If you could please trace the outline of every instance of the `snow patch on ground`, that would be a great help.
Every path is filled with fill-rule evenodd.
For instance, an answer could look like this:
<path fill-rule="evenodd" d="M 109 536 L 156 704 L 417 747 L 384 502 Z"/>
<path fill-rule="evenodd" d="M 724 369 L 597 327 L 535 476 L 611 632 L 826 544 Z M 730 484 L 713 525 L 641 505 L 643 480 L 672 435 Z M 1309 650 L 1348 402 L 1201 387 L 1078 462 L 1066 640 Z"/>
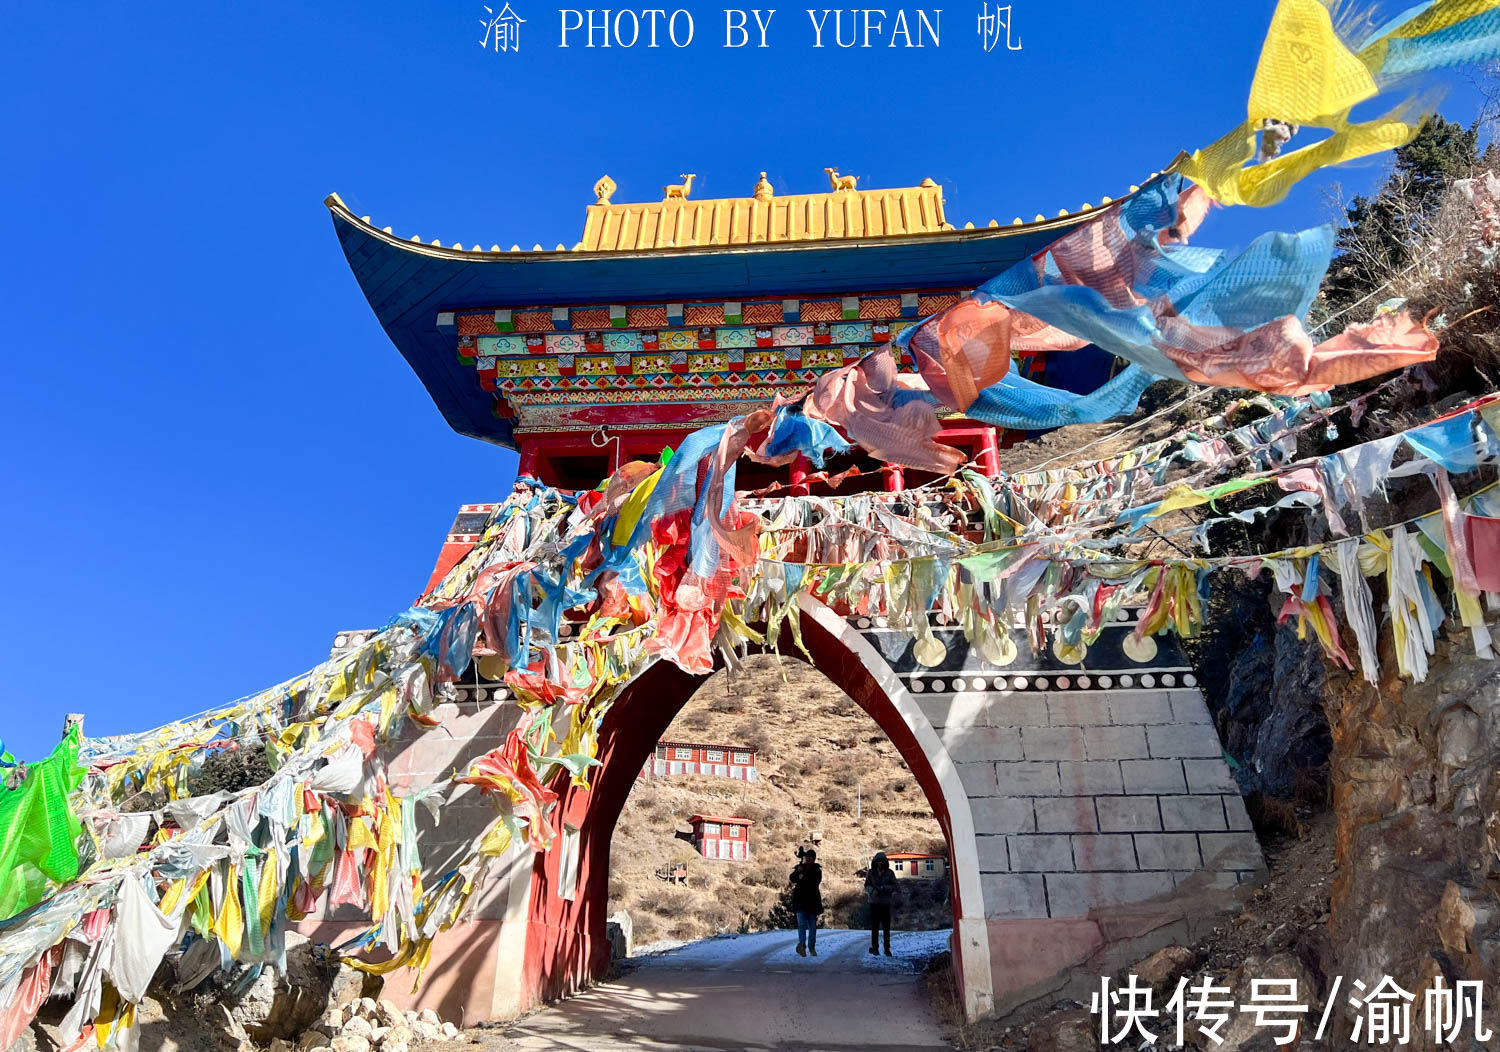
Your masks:
<path fill-rule="evenodd" d="M 928 961 L 935 956 L 950 949 L 951 941 L 951 929 L 933 931 L 909 932 L 893 932 L 891 941 L 892 957 L 866 954 L 863 961 L 864 970 L 882 972 L 908 972 L 925 970 Z"/>
<path fill-rule="evenodd" d="M 924 970 L 929 958 L 950 948 L 951 929 L 892 933 L 892 957 L 868 954 L 868 932 L 843 929 L 820 929 L 817 940 L 819 956 L 799 956 L 796 952 L 796 933 L 790 930 L 739 935 L 723 935 L 695 942 L 675 945 L 656 943 L 639 949 L 630 962 L 638 967 L 701 968 L 757 968 L 811 970 L 826 968 L 847 971 L 908 974 Z"/>

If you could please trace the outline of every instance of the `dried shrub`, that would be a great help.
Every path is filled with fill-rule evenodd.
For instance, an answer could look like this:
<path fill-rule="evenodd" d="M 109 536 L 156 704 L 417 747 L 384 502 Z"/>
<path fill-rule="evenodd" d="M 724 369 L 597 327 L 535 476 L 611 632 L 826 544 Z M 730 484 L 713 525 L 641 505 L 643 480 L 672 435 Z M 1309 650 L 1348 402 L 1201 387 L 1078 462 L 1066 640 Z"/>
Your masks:
<path fill-rule="evenodd" d="M 654 905 L 656 912 L 668 915 L 692 910 L 698 903 L 698 896 L 686 889 L 676 886 L 663 888 L 655 897 Z"/>
<path fill-rule="evenodd" d="M 827 775 L 833 784 L 844 787 L 852 787 L 860 782 L 865 772 L 862 766 L 855 759 L 848 757 L 840 757 L 827 765 Z"/>
<path fill-rule="evenodd" d="M 188 792 L 195 796 L 206 795 L 218 792 L 233 792 L 263 784 L 273 775 L 263 745 L 216 750 L 206 758 L 198 770 L 188 775 Z"/>
<path fill-rule="evenodd" d="M 716 698 L 708 705 L 710 712 L 736 714 L 746 711 L 749 703 L 746 697 L 740 694 L 727 694 Z"/>
<path fill-rule="evenodd" d="M 711 715 L 706 709 L 695 709 L 681 715 L 678 720 L 684 729 L 696 732 L 706 729 L 711 724 Z"/>

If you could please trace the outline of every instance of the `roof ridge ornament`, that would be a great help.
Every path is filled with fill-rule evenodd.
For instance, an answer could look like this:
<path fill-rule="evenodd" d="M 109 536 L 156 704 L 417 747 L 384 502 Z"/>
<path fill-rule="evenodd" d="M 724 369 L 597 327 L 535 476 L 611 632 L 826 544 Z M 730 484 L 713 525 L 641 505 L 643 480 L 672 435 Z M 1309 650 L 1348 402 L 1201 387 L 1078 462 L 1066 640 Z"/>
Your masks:
<path fill-rule="evenodd" d="M 610 205 L 611 197 L 617 188 L 616 182 L 606 173 L 595 183 L 593 188 L 596 198 L 596 205 Z"/>
<path fill-rule="evenodd" d="M 828 175 L 833 191 L 838 192 L 852 192 L 857 190 L 858 176 L 848 175 L 840 175 L 838 169 L 834 167 L 825 167 L 824 171 Z"/>
<path fill-rule="evenodd" d="M 774 195 L 774 190 L 772 185 L 767 178 L 767 172 L 762 171 L 753 191 L 753 198 L 757 200 L 770 200 Z"/>
<path fill-rule="evenodd" d="M 680 174 L 679 178 L 684 181 L 679 184 L 671 184 L 663 187 L 664 200 L 685 200 L 690 196 L 692 182 L 696 178 L 696 174 Z"/>

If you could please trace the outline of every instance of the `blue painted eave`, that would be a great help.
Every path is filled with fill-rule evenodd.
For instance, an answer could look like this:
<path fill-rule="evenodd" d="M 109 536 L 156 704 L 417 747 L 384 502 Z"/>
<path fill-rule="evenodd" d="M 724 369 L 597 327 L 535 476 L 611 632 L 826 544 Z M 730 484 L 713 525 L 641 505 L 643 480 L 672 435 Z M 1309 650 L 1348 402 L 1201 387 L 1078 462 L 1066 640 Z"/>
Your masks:
<path fill-rule="evenodd" d="M 473 253 L 401 240 L 360 220 L 335 195 L 327 200 L 339 241 L 356 279 L 385 331 L 420 379 L 449 424 L 459 433 L 513 448 L 512 422 L 493 416 L 491 394 L 481 389 L 474 368 L 458 361 L 453 333 L 438 332 L 438 313 L 478 309 L 726 299 L 730 300 L 931 289 L 973 288 L 1089 219 L 1092 212 L 1008 228 L 955 231 L 910 237 L 626 252 L 545 252 Z"/>

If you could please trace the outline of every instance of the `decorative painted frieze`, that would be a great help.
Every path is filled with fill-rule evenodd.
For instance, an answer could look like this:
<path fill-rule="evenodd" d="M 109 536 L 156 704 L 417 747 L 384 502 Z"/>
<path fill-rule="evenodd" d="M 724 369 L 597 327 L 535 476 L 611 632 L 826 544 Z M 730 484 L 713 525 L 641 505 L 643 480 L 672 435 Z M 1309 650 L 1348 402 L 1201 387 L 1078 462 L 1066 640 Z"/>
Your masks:
<path fill-rule="evenodd" d="M 925 317 L 955 303 L 967 290 L 947 292 L 880 293 L 863 295 L 780 300 L 671 303 L 660 305 L 606 305 L 443 312 L 443 329 L 455 328 L 458 336 L 483 336 L 510 333 L 555 333 L 613 329 L 618 330 L 752 326 L 849 321 L 889 321 Z"/>

